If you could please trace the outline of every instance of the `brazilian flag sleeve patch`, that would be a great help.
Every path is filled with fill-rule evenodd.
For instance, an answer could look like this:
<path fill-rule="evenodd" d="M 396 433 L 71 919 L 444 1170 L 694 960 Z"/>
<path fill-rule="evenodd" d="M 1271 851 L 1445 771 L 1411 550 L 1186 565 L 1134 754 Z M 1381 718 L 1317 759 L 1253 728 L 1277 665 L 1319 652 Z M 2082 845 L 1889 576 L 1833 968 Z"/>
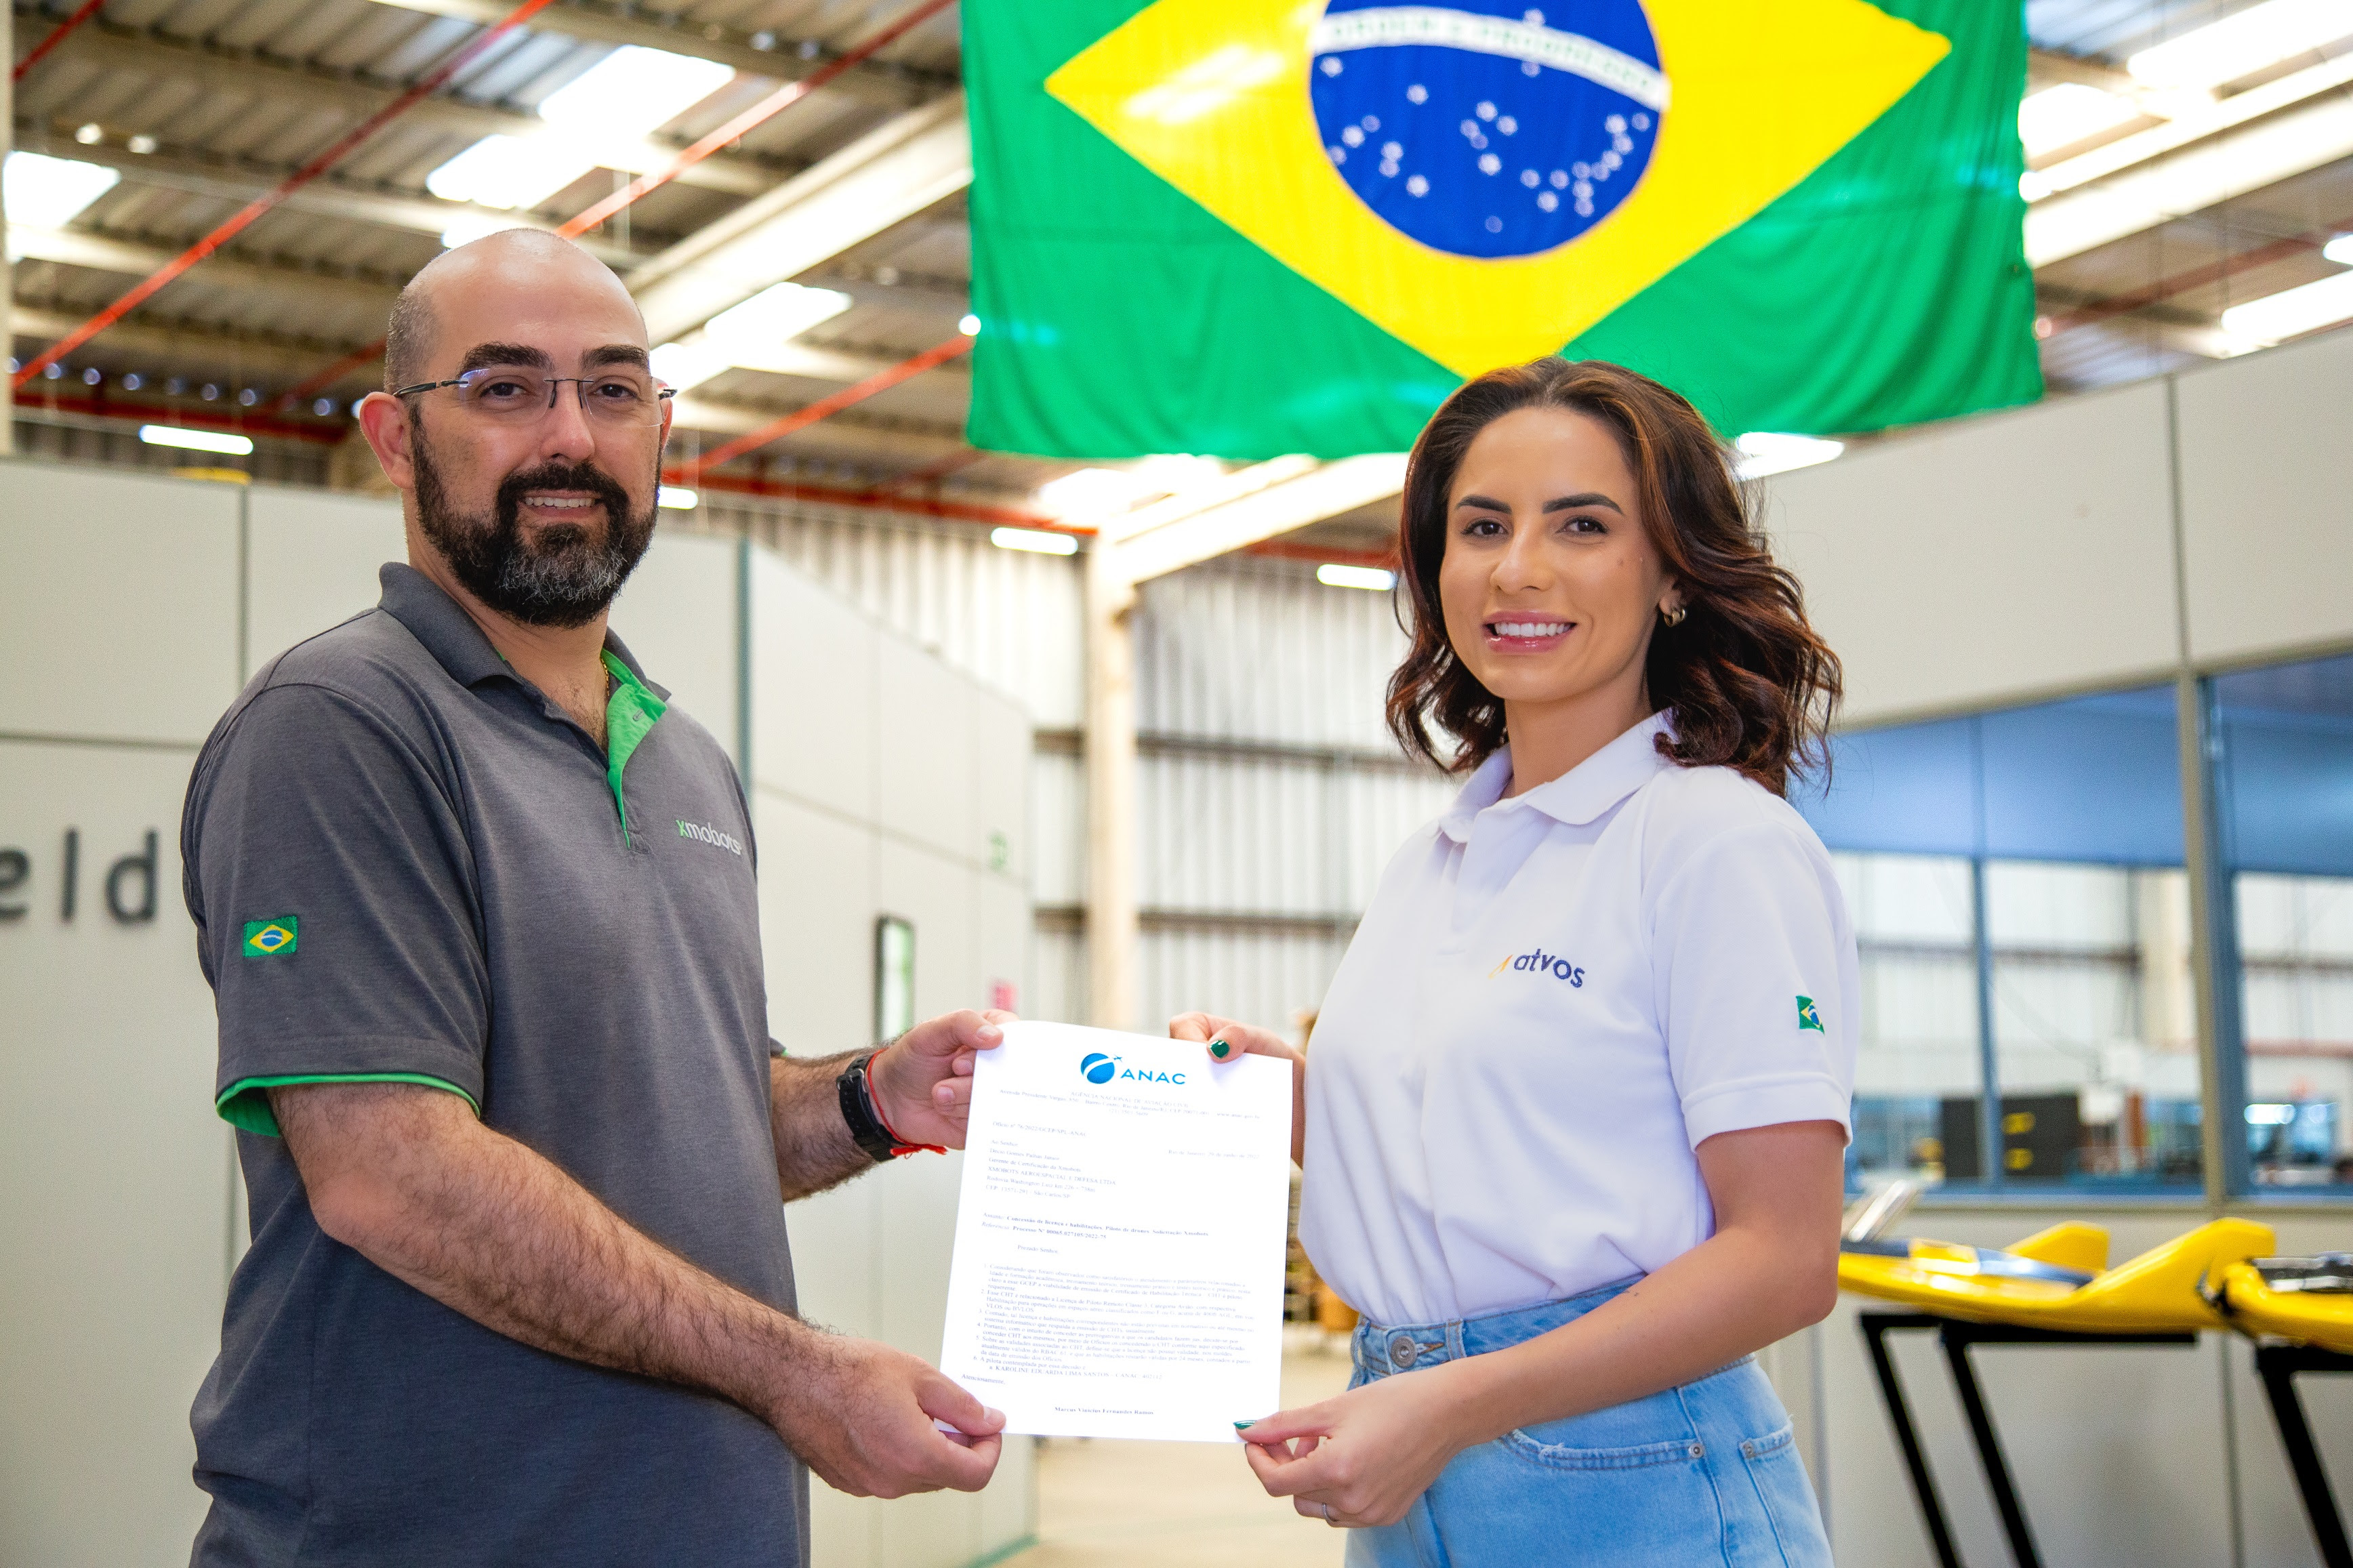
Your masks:
<path fill-rule="evenodd" d="M 1813 999 L 1803 994 L 1795 997 L 1798 1016 L 1798 1026 L 1800 1030 L 1810 1029 L 1826 1032 Z"/>
<path fill-rule="evenodd" d="M 290 915 L 273 919 L 245 922 L 243 929 L 242 956 L 249 959 L 279 956 L 293 952 L 297 948 L 299 937 L 299 919 Z"/>

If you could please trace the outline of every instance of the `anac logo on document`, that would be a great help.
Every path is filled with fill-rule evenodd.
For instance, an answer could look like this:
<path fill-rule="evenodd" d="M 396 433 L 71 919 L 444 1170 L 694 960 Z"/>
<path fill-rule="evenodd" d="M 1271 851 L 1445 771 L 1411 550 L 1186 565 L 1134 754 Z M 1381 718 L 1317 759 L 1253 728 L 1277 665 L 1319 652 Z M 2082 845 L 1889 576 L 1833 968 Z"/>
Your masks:
<path fill-rule="evenodd" d="M 1186 1081 L 1187 1074 L 1121 1067 L 1122 1058 L 1098 1052 L 1087 1054 L 1079 1065 L 1082 1075 L 1088 1082 L 1099 1085 L 1110 1082 L 1115 1078 L 1138 1081 L 1164 1083 L 1182 1086 Z"/>

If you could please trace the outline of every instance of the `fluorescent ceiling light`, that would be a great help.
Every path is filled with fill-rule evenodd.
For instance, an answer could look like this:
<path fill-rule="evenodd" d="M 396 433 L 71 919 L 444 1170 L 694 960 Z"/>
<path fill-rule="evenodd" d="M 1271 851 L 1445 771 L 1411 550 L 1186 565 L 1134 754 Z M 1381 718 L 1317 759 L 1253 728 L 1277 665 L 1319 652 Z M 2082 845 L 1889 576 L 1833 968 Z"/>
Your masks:
<path fill-rule="evenodd" d="M 2182 121 L 2135 133 L 2039 172 L 2064 193 L 2031 206 L 2024 225 L 2024 247 L 2029 265 L 2038 268 L 2237 197 L 2353 153 L 2353 101 L 2333 91 L 2328 97 L 2249 124 L 2232 118 L 2230 130 L 2194 147 L 2175 148 L 2218 127 Z M 2211 112 L 2221 118 L 2289 102 L 2353 81 L 2353 53 L 2226 100 Z M 2169 154 L 2143 167 L 2124 169 L 2160 153 Z"/>
<path fill-rule="evenodd" d="M 811 374 L 810 351 L 787 348 L 797 335 L 849 309 L 855 300 L 846 293 L 783 281 L 712 317 L 703 329 L 653 349 L 650 366 L 657 377 L 681 390 L 697 385 L 732 367 L 804 375 Z"/>
<path fill-rule="evenodd" d="M 1179 494 L 1222 479 L 1225 469 L 1215 458 L 1182 454 L 1162 454 L 1143 458 L 1131 470 L 1145 493 Z"/>
<path fill-rule="evenodd" d="M 2346 272 L 2227 309 L 2219 320 L 2225 333 L 2272 344 L 2353 317 L 2353 272 Z"/>
<path fill-rule="evenodd" d="M 1141 582 L 1303 526 L 1397 496 L 1401 485 L 1409 455 L 1401 452 L 1366 454 L 1317 466 L 1312 458 L 1273 459 L 1258 469 L 1303 461 L 1309 471 L 1128 537 L 1117 545 L 1120 572 L 1131 582 Z M 1255 473 L 1247 468 L 1206 489 L 1222 489 Z M 1134 521 L 1124 517 L 1117 521 L 1125 528 Z M 1178 496 L 1163 507 L 1188 499 Z"/>
<path fill-rule="evenodd" d="M 2137 80 L 2155 88 L 2213 88 L 2258 72 L 2353 33 L 2353 5 L 2345 0 L 2266 0 L 2235 14 L 2131 56 L 2126 68 Z"/>
<path fill-rule="evenodd" d="M 1114 542 L 1135 538 L 1315 471 L 1319 465 L 1312 456 L 1286 455 L 1198 483 L 1109 521 L 1103 526 L 1103 536 Z"/>
<path fill-rule="evenodd" d="M 1090 467 L 1067 474 L 1040 486 L 1034 497 L 1039 505 L 1055 517 L 1100 516 L 1122 512 L 1146 495 L 1155 493 L 1152 487 L 1129 471 Z"/>
<path fill-rule="evenodd" d="M 543 134 L 526 138 L 495 134 L 484 138 L 427 174 L 427 190 L 437 197 L 502 209 L 532 208 L 575 182 L 595 166 L 593 159 L 581 155 L 575 144 Z"/>
<path fill-rule="evenodd" d="M 1324 585 L 1386 592 L 1394 587 L 1395 573 L 1382 569 L 1339 563 L 1323 563 L 1316 570 L 1316 580 Z"/>
<path fill-rule="evenodd" d="M 249 455 L 253 449 L 251 438 L 237 434 L 156 425 L 142 425 L 139 431 L 140 440 L 148 444 L 180 448 L 237 455 Z"/>
<path fill-rule="evenodd" d="M 2063 82 L 2030 94 L 2021 100 L 2018 127 L 2027 155 L 2032 159 L 2141 118 L 2143 110 L 2136 102 L 2083 83 Z"/>
<path fill-rule="evenodd" d="M 1125 470 L 1093 467 L 1065 475 L 1039 488 L 1035 501 L 1058 517 L 1083 515 L 1098 519 L 1119 518 L 1118 537 L 1124 537 L 1170 519 L 1166 514 L 1185 515 L 1231 498 L 1224 482 L 1229 478 L 1217 458 L 1184 454 L 1149 456 Z M 1286 466 L 1280 475 L 1269 474 L 1264 483 L 1314 468 L 1313 459 L 1285 459 Z M 1121 516 L 1149 498 L 1164 497 L 1131 518 Z"/>
<path fill-rule="evenodd" d="M 783 344 L 813 327 L 848 310 L 854 301 L 849 293 L 782 281 L 712 317 L 704 328 L 705 336 L 724 347 L 713 349 L 730 355 L 728 363 L 751 368 L 762 368 L 756 356 L 762 350 Z"/>
<path fill-rule="evenodd" d="M 119 172 L 98 164 L 29 153 L 9 153 L 0 169 L 0 198 L 8 224 L 47 228 L 61 228 L 120 180 Z"/>
<path fill-rule="evenodd" d="M 594 137 L 638 137 L 666 123 L 733 79 L 732 67 L 635 45 L 617 48 L 565 87 L 549 95 L 538 107 L 539 114 L 551 124 Z"/>
<path fill-rule="evenodd" d="M 1271 50 L 1233 43 L 1185 68 L 1167 79 L 1134 95 L 1122 107 L 1128 115 L 1155 121 L 1168 127 L 1186 124 L 1227 107 L 1243 95 L 1285 76 L 1291 68 L 1284 57 Z"/>
<path fill-rule="evenodd" d="M 457 219 L 441 233 L 440 241 L 445 249 L 452 249 L 478 239 L 519 226 L 512 220 L 487 215 L 470 215 Z"/>
<path fill-rule="evenodd" d="M 495 135 L 484 138 L 434 170 L 427 178 L 427 190 L 437 196 L 504 209 L 535 207 L 600 164 L 621 166 L 631 160 L 624 149 L 733 79 L 730 67 L 630 45 L 618 49 L 542 102 L 539 111 L 550 129 L 527 137 Z"/>
<path fill-rule="evenodd" d="M 2335 236 L 2323 248 L 2322 255 L 2326 259 L 2342 265 L 2353 267 L 2353 234 Z"/>
<path fill-rule="evenodd" d="M 990 537 L 992 544 L 1006 549 L 1060 556 L 1075 554 L 1077 547 L 1076 538 L 1066 533 L 1008 527 L 998 527 L 992 530 Z"/>
<path fill-rule="evenodd" d="M 693 489 L 665 484 L 658 488 L 658 506 L 664 509 L 688 510 L 695 510 L 700 504 L 699 492 Z"/>
<path fill-rule="evenodd" d="M 1843 444 L 1838 441 L 1788 434 L 1753 432 L 1740 436 L 1734 444 L 1740 455 L 1735 466 L 1737 476 L 1744 481 L 1834 460 L 1843 452 Z"/>
<path fill-rule="evenodd" d="M 681 390 L 693 387 L 730 368 L 728 359 L 700 340 L 667 342 L 655 347 L 649 354 L 649 367 L 658 379 Z"/>
<path fill-rule="evenodd" d="M 2167 122 L 2123 136 L 2032 174 L 2037 185 L 2028 195 L 2031 202 L 2098 180 L 2267 116 L 2353 81 L 2353 53 L 2330 59 L 2221 100 L 2176 113 Z M 2320 156 L 2309 168 L 2336 155 Z M 2311 141 L 2311 132 L 2299 132 Z"/>

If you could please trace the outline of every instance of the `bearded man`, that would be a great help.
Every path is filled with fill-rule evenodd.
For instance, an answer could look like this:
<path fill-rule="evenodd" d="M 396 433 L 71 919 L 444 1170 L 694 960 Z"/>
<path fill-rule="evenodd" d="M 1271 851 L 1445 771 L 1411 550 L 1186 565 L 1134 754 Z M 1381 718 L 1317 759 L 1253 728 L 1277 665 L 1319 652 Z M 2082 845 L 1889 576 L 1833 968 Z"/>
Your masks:
<path fill-rule="evenodd" d="M 972 1053 L 997 1042 L 998 1016 L 962 1013 L 923 1024 L 877 1054 L 789 1059 L 767 1037 L 750 821 L 734 769 L 708 731 L 673 707 L 606 624 L 608 605 L 649 542 L 669 410 L 637 309 L 613 273 L 568 242 L 517 229 L 449 251 L 416 276 L 392 313 L 384 390 L 362 402 L 360 426 L 404 501 L 409 562 L 383 567 L 381 605 L 272 659 L 214 730 L 193 773 L 182 829 L 187 899 L 220 1018 L 216 1109 L 237 1128 L 253 1240 L 230 1286 L 220 1353 L 194 1405 L 198 1481 L 213 1500 L 194 1550 L 198 1564 L 803 1563 L 808 1555 L 806 1464 L 844 1491 L 881 1495 L 987 1483 L 1003 1420 L 918 1359 L 798 1320 L 782 1206 L 920 1144 L 961 1145 Z M 661 831 L 676 819 L 714 825 L 702 837 Z"/>

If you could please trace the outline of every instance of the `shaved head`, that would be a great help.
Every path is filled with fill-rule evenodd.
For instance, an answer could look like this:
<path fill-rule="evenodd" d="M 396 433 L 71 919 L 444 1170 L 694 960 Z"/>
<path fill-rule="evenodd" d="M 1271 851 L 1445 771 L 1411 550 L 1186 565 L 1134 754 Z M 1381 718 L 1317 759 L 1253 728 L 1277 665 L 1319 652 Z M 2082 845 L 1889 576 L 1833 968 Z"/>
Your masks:
<path fill-rule="evenodd" d="M 502 230 L 443 253 L 416 273 L 396 298 L 388 321 L 384 356 L 386 391 L 436 378 L 437 337 L 446 314 L 436 303 L 460 289 L 469 300 L 495 299 L 503 293 L 533 300 L 554 287 L 587 289 L 591 295 L 607 295 L 637 311 L 625 286 L 612 270 L 573 242 L 534 228 Z M 638 341 L 644 341 L 642 316 L 638 316 Z"/>

